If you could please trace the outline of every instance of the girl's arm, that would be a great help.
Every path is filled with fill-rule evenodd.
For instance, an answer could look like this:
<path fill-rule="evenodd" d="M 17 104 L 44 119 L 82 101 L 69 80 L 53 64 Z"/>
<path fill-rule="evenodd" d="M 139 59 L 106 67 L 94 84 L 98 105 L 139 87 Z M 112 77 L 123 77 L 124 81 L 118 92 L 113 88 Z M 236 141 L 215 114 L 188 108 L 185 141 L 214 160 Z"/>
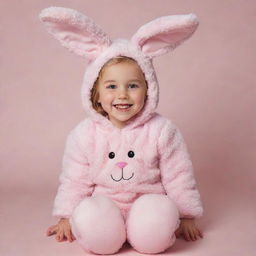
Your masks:
<path fill-rule="evenodd" d="M 71 215 L 73 210 L 78 203 L 85 197 L 91 195 L 94 187 L 94 185 L 91 181 L 89 175 L 89 165 L 86 156 L 85 150 L 85 146 L 82 145 L 81 141 L 84 141 L 85 138 L 80 135 L 85 133 L 80 132 L 81 125 L 71 131 L 67 139 L 62 165 L 62 172 L 59 178 L 60 184 L 57 194 L 55 198 L 53 210 L 53 216 L 60 218 L 69 218 Z"/>
<path fill-rule="evenodd" d="M 163 185 L 166 191 L 168 196 L 174 200 L 178 208 L 181 218 L 198 218 L 202 216 L 203 212 L 202 204 L 200 199 L 200 195 L 196 187 L 196 183 L 193 172 L 193 167 L 187 149 L 186 145 L 181 134 L 179 130 L 175 125 L 168 121 L 164 128 L 162 130 L 159 140 L 159 146 L 160 160 L 159 165 L 161 172 L 161 176 Z"/>

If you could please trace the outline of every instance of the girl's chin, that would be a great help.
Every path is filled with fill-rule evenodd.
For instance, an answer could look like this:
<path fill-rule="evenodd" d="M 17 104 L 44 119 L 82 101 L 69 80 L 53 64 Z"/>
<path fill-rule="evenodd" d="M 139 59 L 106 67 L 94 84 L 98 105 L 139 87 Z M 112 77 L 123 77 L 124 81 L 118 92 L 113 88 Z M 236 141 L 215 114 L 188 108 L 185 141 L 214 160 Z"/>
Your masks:
<path fill-rule="evenodd" d="M 130 117 L 118 116 L 120 117 L 115 116 L 114 118 L 113 116 L 108 119 L 112 122 L 113 121 L 121 124 L 123 125 L 127 124 L 125 123 L 127 122 L 133 117 L 128 116 Z"/>

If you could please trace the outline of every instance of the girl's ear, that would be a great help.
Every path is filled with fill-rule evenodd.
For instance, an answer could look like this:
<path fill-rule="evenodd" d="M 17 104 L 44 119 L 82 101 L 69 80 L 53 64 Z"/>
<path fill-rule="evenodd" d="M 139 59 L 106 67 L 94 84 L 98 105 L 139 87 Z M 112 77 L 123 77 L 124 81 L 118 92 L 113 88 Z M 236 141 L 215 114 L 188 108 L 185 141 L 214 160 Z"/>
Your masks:
<path fill-rule="evenodd" d="M 164 16 L 156 19 L 144 25 L 135 33 L 131 39 L 132 42 L 141 48 L 142 52 L 147 56 L 151 58 L 157 56 L 164 54 L 172 50 L 192 35 L 196 29 L 199 23 L 196 15 L 192 14 L 186 15 L 180 15 Z"/>
<path fill-rule="evenodd" d="M 50 8 L 43 9 L 40 14 L 40 19 L 44 24 L 49 33 L 51 33 L 54 37 L 60 41 L 63 46 L 67 48 L 72 52 L 80 56 L 82 56 L 90 60 L 94 59 L 106 48 L 110 46 L 112 42 L 99 26 L 90 18 L 75 10 L 67 8 L 59 7 L 48 7 Z"/>

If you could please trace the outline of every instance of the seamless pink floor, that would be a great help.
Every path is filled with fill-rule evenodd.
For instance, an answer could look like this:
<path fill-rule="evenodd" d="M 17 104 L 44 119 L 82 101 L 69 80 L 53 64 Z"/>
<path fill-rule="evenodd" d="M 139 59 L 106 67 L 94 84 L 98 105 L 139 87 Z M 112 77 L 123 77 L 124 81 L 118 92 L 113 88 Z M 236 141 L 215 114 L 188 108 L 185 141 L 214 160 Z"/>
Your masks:
<path fill-rule="evenodd" d="M 45 233 L 47 226 L 55 222 L 49 215 L 53 198 L 53 191 L 31 191 L 24 189 L 25 190 L 3 191 L 5 196 L 1 201 L 1 239 L 0 256 L 43 256 L 47 255 L 52 256 L 58 255 L 67 256 L 71 255 L 74 256 L 86 255 L 75 241 L 73 243 L 65 242 L 60 243 L 55 241 L 54 237 L 47 237 Z M 249 200 L 241 200 L 241 198 L 233 198 L 227 193 L 211 202 L 211 207 L 207 202 L 206 207 L 206 216 L 198 223 L 204 233 L 204 238 L 193 242 L 187 242 L 179 238 L 173 247 L 160 255 L 176 255 L 183 256 L 187 255 L 196 256 L 233 255 L 254 256 L 256 251 L 255 238 L 256 233 L 253 226 L 255 223 L 255 207 L 249 204 Z M 133 250 L 126 244 L 117 255 L 141 255 Z"/>
<path fill-rule="evenodd" d="M 57 243 L 54 237 L 46 237 L 46 229 L 56 221 L 50 216 L 58 184 L 62 157 L 66 138 L 69 132 L 85 115 L 81 105 L 80 88 L 86 63 L 83 59 L 73 55 L 60 46 L 45 30 L 37 18 L 41 9 L 52 5 L 70 7 L 81 11 L 94 18 L 103 29 L 113 37 L 130 37 L 142 24 L 162 15 L 179 14 L 194 12 L 198 15 L 200 22 L 199 28 L 191 39 L 179 47 L 172 53 L 154 60 L 160 86 L 160 99 L 158 111 L 173 120 L 181 130 L 190 151 L 197 181 L 205 210 L 203 218 L 197 222 L 205 237 L 192 243 L 178 239 L 173 247 L 161 255 L 188 256 L 255 256 L 256 252 L 256 121 L 255 115 L 256 89 L 255 69 L 256 63 L 256 35 L 255 31 L 256 17 L 256 2 L 252 0 L 227 0 L 223 1 L 203 0 L 96 0 L 92 1 L 82 0 L 63 1 L 49 0 L 0 1 L 0 164 L 0 256 L 81 256 L 86 255 L 76 242 Z M 126 245 L 117 255 L 140 255 Z"/>

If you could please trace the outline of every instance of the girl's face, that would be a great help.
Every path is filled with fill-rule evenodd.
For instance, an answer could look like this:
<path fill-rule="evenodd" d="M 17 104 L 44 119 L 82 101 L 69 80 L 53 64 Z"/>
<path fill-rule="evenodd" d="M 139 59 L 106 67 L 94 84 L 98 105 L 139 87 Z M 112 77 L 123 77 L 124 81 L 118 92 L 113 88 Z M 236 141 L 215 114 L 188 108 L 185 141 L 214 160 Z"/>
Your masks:
<path fill-rule="evenodd" d="M 147 87 L 145 79 L 143 74 L 140 68 L 137 64 L 133 63 L 129 63 L 120 63 L 111 65 L 106 67 L 98 84 L 98 89 L 99 97 L 98 101 L 101 105 L 105 112 L 107 112 L 109 120 L 113 123 L 112 124 L 119 128 L 123 128 L 128 120 L 133 117 L 140 112 L 144 105 L 145 100 L 147 91 Z"/>

